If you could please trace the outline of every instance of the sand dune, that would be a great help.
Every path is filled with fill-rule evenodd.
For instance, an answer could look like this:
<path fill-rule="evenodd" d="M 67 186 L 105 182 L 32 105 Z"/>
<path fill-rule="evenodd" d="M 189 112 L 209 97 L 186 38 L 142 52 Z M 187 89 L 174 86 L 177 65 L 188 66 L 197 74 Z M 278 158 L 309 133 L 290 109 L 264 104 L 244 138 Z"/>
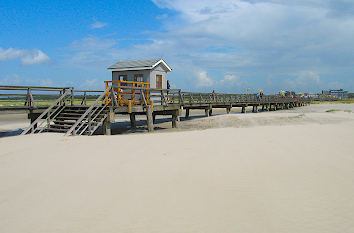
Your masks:
<path fill-rule="evenodd" d="M 207 232 L 253 232 L 349 233 L 354 232 L 354 115 L 354 105 L 314 105 L 295 110 L 243 115 L 239 114 L 223 115 L 180 122 L 180 128 L 169 132 L 145 133 L 122 135 L 83 137 L 64 137 L 58 134 L 49 134 L 18 136 L 0 139 L 0 232 L 12 233 L 65 232 L 152 232 L 156 233 Z M 326 112 L 331 109 L 337 109 L 342 111 Z M 171 123 L 160 123 L 163 127 Z"/>

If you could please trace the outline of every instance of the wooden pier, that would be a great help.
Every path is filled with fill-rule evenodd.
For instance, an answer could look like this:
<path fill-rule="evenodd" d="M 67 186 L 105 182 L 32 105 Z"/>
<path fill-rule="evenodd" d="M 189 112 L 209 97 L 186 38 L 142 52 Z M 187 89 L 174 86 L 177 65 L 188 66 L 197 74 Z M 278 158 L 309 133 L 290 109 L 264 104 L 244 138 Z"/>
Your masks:
<path fill-rule="evenodd" d="M 310 98 L 299 98 L 285 97 L 274 95 L 263 95 L 262 99 L 253 94 L 231 94 L 182 92 L 180 89 L 165 89 L 149 88 L 138 82 L 108 81 L 104 91 L 89 91 L 75 90 L 71 87 L 60 88 L 56 87 L 3 86 L 0 86 L 0 103 L 7 101 L 17 102 L 24 101 L 23 106 L 0 106 L 0 111 L 13 111 L 24 110 L 28 111 L 28 118 L 31 119 L 31 125 L 21 134 L 29 134 L 45 132 L 60 132 L 66 135 L 91 135 L 101 126 L 105 135 L 111 135 L 110 125 L 114 122 L 115 116 L 121 114 L 130 116 L 131 128 L 136 128 L 136 115 L 145 115 L 147 124 L 148 131 L 153 131 L 155 118 L 158 115 L 170 115 L 173 128 L 177 127 L 178 118 L 185 109 L 185 117 L 189 119 L 190 111 L 196 109 L 204 109 L 206 117 L 211 116 L 214 108 L 221 108 L 225 109 L 226 113 L 230 113 L 231 109 L 236 107 L 240 108 L 242 113 L 246 113 L 246 107 L 252 106 L 253 112 L 266 111 L 273 111 L 298 107 L 309 104 Z M 35 100 L 40 97 L 50 97 L 53 101 L 49 104 L 41 104 L 41 100 Z M 8 100 L 3 97 L 13 97 Z M 96 94 L 93 99 L 92 94 Z"/>

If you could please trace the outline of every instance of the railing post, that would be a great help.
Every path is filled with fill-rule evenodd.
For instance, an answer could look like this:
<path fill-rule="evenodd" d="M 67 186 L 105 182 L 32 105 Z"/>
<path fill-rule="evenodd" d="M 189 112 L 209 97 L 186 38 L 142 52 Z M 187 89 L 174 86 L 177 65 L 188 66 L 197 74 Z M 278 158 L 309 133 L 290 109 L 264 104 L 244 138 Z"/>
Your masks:
<path fill-rule="evenodd" d="M 92 124 L 91 120 L 92 116 L 92 112 L 89 112 L 88 115 L 88 133 L 91 134 Z"/>
<path fill-rule="evenodd" d="M 184 105 L 184 101 L 180 88 L 179 90 L 179 103 L 182 105 Z"/>
<path fill-rule="evenodd" d="M 71 106 L 75 105 L 74 104 L 74 90 L 72 86 L 71 91 Z"/>

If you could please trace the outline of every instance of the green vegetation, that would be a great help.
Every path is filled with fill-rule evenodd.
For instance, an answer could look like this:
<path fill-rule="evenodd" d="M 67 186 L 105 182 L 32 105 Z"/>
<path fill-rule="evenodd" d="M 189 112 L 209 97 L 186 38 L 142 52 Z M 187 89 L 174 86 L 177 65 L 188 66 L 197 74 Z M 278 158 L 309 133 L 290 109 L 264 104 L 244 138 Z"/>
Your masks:
<path fill-rule="evenodd" d="M 17 102 L 9 101 L 0 101 L 0 106 L 23 106 L 25 105 L 25 101 L 24 100 L 22 101 L 15 101 Z M 49 106 L 54 103 L 54 100 L 48 100 L 46 101 L 35 101 L 35 105 L 38 106 Z M 74 105 L 79 105 L 81 104 L 81 100 L 74 100 Z M 96 101 L 94 100 L 87 100 L 86 102 L 88 105 L 93 103 Z"/>
<path fill-rule="evenodd" d="M 329 113 L 334 112 L 340 111 L 342 110 L 335 109 L 332 109 L 325 111 Z"/>
<path fill-rule="evenodd" d="M 354 99 L 346 99 L 344 100 L 328 101 L 312 101 L 311 104 L 321 104 L 326 103 L 337 104 L 342 103 L 349 104 L 354 103 Z"/>

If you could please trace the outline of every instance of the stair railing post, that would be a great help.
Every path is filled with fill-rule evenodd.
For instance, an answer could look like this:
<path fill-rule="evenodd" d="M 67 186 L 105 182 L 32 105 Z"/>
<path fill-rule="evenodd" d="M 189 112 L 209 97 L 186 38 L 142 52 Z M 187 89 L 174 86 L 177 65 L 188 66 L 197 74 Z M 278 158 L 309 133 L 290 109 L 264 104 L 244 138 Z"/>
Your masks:
<path fill-rule="evenodd" d="M 81 105 L 84 105 L 82 104 L 86 105 L 86 92 L 85 90 L 83 98 L 81 102 Z"/>
<path fill-rule="evenodd" d="M 89 112 L 88 115 L 88 131 L 90 135 L 91 133 L 91 131 L 92 127 L 91 129 L 92 125 L 91 119 L 92 117 L 92 112 Z"/>
<path fill-rule="evenodd" d="M 75 105 L 74 104 L 74 90 L 75 89 L 71 88 L 71 106 Z"/>
<path fill-rule="evenodd" d="M 27 92 L 26 98 L 24 106 L 30 106 L 29 99 L 29 89 L 28 87 Z"/>
<path fill-rule="evenodd" d="M 180 89 L 179 90 L 179 103 L 183 105 L 184 104 L 184 100 Z"/>

